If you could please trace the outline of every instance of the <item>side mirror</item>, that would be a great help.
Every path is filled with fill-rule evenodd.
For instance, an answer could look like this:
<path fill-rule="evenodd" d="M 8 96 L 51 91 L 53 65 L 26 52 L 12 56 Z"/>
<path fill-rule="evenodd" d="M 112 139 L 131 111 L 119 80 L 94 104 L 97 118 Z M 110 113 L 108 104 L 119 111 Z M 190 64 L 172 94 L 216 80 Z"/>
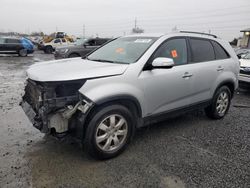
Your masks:
<path fill-rule="evenodd" d="M 173 59 L 169 58 L 160 57 L 155 59 L 154 60 L 152 63 L 152 67 L 155 68 L 172 68 L 174 66 L 174 62 Z"/>

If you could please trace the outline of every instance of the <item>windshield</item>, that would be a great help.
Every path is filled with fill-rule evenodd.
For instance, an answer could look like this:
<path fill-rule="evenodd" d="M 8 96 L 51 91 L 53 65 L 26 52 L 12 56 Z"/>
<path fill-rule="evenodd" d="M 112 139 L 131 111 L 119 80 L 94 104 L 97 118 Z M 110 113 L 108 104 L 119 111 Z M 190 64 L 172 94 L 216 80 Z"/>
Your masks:
<path fill-rule="evenodd" d="M 241 58 L 243 59 L 250 59 L 250 53 L 248 53 Z"/>
<path fill-rule="evenodd" d="M 119 38 L 111 42 L 100 48 L 88 56 L 87 59 L 95 61 L 100 61 L 114 63 L 121 63 L 128 64 L 135 63 L 145 52 L 156 40 L 158 38 L 154 37 L 126 37 L 122 38 Z"/>

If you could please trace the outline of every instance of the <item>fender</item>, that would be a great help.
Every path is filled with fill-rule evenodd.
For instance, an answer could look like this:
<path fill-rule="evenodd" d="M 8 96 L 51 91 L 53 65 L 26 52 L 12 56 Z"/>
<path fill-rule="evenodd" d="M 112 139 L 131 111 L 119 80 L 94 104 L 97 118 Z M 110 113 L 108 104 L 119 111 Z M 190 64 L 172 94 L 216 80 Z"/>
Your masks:
<path fill-rule="evenodd" d="M 87 80 L 87 81 L 83 86 L 83 87 L 79 89 L 79 92 L 84 95 L 96 104 L 98 105 L 116 100 L 129 100 L 135 104 L 139 113 L 140 116 L 143 117 L 145 113 L 145 109 L 143 104 L 145 104 L 144 93 L 142 88 L 140 88 L 140 84 L 134 84 L 128 82 L 126 83 L 125 84 L 123 79 L 118 77 L 109 77 L 105 78 L 91 80 Z"/>
<path fill-rule="evenodd" d="M 218 77 L 214 83 L 212 88 L 211 91 L 210 95 L 211 97 L 212 98 L 217 89 L 223 85 L 230 85 L 230 84 L 234 87 L 230 88 L 230 89 L 232 93 L 232 96 L 235 89 L 236 90 L 238 86 L 237 82 L 237 78 L 236 78 L 235 74 L 234 74 L 231 72 L 223 72 L 222 74 L 218 76 Z"/>

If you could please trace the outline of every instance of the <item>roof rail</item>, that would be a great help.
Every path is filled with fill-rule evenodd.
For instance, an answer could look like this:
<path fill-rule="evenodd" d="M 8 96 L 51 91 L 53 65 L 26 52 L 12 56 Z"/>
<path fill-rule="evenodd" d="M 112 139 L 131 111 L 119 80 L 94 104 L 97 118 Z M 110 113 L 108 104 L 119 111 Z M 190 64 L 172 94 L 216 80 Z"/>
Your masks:
<path fill-rule="evenodd" d="M 204 35 L 211 36 L 215 38 L 219 38 L 217 36 L 212 34 L 199 32 L 187 31 L 180 31 L 180 33 L 185 33 L 198 34 Z"/>

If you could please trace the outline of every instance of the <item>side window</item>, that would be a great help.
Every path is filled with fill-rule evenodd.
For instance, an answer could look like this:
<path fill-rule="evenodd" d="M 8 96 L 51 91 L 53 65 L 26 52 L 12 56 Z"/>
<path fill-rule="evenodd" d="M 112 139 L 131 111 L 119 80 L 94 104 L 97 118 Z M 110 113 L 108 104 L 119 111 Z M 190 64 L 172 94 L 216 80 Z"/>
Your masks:
<path fill-rule="evenodd" d="M 95 46 L 96 44 L 96 40 L 94 39 L 90 40 L 89 39 L 88 44 L 91 46 Z"/>
<path fill-rule="evenodd" d="M 105 39 L 97 39 L 96 41 L 96 45 L 99 45 L 97 46 L 102 45 L 108 41 Z"/>
<path fill-rule="evenodd" d="M 230 57 L 229 55 L 221 45 L 214 41 L 211 41 L 214 48 L 216 59 L 226 59 Z"/>
<path fill-rule="evenodd" d="M 17 44 L 21 42 L 17 39 L 6 39 L 6 43 L 15 44 Z"/>
<path fill-rule="evenodd" d="M 55 38 L 54 43 L 60 43 L 62 41 L 60 39 L 56 39 Z"/>
<path fill-rule="evenodd" d="M 215 56 L 213 47 L 210 41 L 209 40 L 197 39 L 190 39 L 190 42 L 192 54 L 192 62 L 202 62 L 215 60 Z"/>
<path fill-rule="evenodd" d="M 174 62 L 176 65 L 187 64 L 187 48 L 186 39 L 180 38 L 178 39 L 171 39 L 167 41 L 160 46 L 155 53 L 154 58 L 154 59 L 160 57 L 172 58 L 174 61 Z"/>

